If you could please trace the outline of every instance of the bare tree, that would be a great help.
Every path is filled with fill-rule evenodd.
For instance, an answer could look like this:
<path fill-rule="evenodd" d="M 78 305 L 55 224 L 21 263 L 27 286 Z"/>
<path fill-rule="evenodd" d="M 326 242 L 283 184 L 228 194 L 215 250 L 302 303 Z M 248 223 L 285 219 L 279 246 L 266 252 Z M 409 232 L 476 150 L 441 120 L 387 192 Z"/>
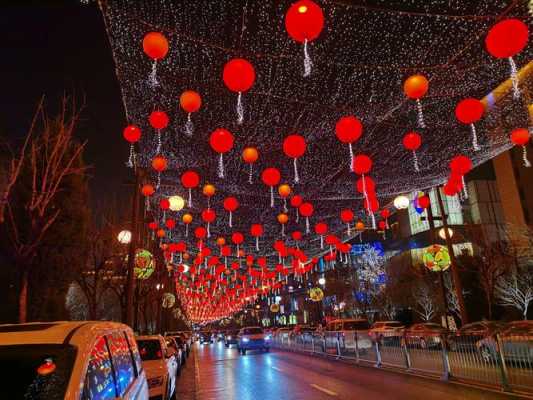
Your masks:
<path fill-rule="evenodd" d="M 27 321 L 27 306 L 29 274 L 39 246 L 47 232 L 57 219 L 61 211 L 54 203 L 56 196 L 61 190 L 65 177 L 84 174 L 86 168 L 79 160 L 86 143 L 78 143 L 73 136 L 79 117 L 79 112 L 74 101 L 64 97 L 59 115 L 55 118 L 50 118 L 46 113 L 41 102 L 36 111 L 32 125 L 27 135 L 24 147 L 26 156 L 11 160 L 15 170 L 11 176 L 13 181 L 13 175 L 17 176 L 27 172 L 26 187 L 20 189 L 27 194 L 14 201 L 9 195 L 15 182 L 9 189 L 5 204 L 8 224 L 7 231 L 14 255 L 16 265 L 20 272 L 19 307 L 19 322 Z"/>
<path fill-rule="evenodd" d="M 428 285 L 424 283 L 418 283 L 412 291 L 412 295 L 415 302 L 415 311 L 421 318 L 425 322 L 431 321 L 435 317 L 437 310 L 437 306 L 435 302 L 434 297 Z"/>
<path fill-rule="evenodd" d="M 524 320 L 527 319 L 528 308 L 530 303 L 533 301 L 533 277 L 529 268 L 524 267 L 522 268 L 514 269 L 513 271 L 500 278 L 497 283 L 495 292 L 500 304 L 504 306 L 511 306 L 521 311 Z"/>

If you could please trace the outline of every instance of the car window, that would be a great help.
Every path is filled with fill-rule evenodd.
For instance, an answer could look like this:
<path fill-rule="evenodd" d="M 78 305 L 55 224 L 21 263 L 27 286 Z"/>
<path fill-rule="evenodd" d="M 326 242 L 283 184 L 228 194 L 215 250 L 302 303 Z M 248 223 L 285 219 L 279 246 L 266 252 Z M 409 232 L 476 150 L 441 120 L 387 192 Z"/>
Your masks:
<path fill-rule="evenodd" d="M 89 355 L 89 359 L 83 391 L 83 400 L 96 400 L 115 399 L 117 395 L 113 373 L 113 368 L 107 345 L 104 336 L 98 338 Z"/>
<path fill-rule="evenodd" d="M 116 331 L 107 336 L 108 345 L 111 353 L 118 389 L 121 397 L 125 394 L 127 389 L 135 377 L 133 360 L 125 337 L 123 333 L 124 332 Z"/>
<path fill-rule="evenodd" d="M 347 321 L 343 323 L 343 327 L 342 330 L 364 330 L 369 329 L 369 325 L 368 321 Z"/>
<path fill-rule="evenodd" d="M 142 370 L 142 362 L 137 344 L 137 343 L 131 331 L 128 331 L 124 334 L 126 335 L 130 350 L 132 354 L 132 356 L 136 366 L 137 374 L 139 374 Z"/>
<path fill-rule="evenodd" d="M 243 334 L 245 335 L 262 334 L 263 332 L 262 328 L 256 327 L 258 328 L 244 328 L 243 330 Z"/>
<path fill-rule="evenodd" d="M 159 340 L 154 339 L 152 340 L 138 340 L 137 343 L 139 348 L 139 352 L 142 360 L 145 361 L 155 360 L 162 359 L 163 355 L 161 347 Z"/>
<path fill-rule="evenodd" d="M 76 347 L 64 345 L 35 344 L 37 345 L 18 345 L 0 346 L 0 374 L 3 383 L 0 391 L 2 399 L 55 399 L 64 398 L 76 356 Z"/>
<path fill-rule="evenodd" d="M 402 327 L 403 325 L 402 323 L 398 322 L 392 322 L 388 323 L 383 324 L 386 326 L 395 328 L 396 327 Z"/>

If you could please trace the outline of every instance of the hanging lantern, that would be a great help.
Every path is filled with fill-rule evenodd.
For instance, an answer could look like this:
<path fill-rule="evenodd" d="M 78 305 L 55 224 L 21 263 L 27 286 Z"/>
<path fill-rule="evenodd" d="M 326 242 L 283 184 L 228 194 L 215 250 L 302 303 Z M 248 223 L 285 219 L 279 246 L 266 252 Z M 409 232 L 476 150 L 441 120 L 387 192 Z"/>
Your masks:
<path fill-rule="evenodd" d="M 456 107 L 455 112 L 456 118 L 462 123 L 470 126 L 472 134 L 472 143 L 474 151 L 479 151 L 480 149 L 478 142 L 477 134 L 476 129 L 474 123 L 479 121 L 483 115 L 484 111 L 484 106 L 482 102 L 476 99 L 472 98 L 466 98 L 459 102 Z"/>
<path fill-rule="evenodd" d="M 292 4 L 288 10 L 285 19 L 285 25 L 288 35 L 297 42 L 304 44 L 304 72 L 303 76 L 306 77 L 310 75 L 312 67 L 312 62 L 309 56 L 308 49 L 308 43 L 318 38 L 324 27 L 324 17 L 322 9 L 314 2 L 310 0 L 301 0 Z"/>
<path fill-rule="evenodd" d="M 310 233 L 309 221 L 309 217 L 311 217 L 312 216 L 314 212 L 314 208 L 312 204 L 308 202 L 303 202 L 299 207 L 299 212 L 302 216 L 306 218 L 306 233 Z"/>
<path fill-rule="evenodd" d="M 160 155 L 156 156 L 152 159 L 152 168 L 158 172 L 156 189 L 159 189 L 161 182 L 161 173 L 166 170 L 168 165 L 167 160 L 166 158 Z"/>
<path fill-rule="evenodd" d="M 389 209 L 385 208 L 380 212 L 381 217 L 384 219 L 385 224 L 385 228 L 387 229 L 389 228 L 388 219 L 390 217 L 390 213 Z"/>
<path fill-rule="evenodd" d="M 364 154 L 361 154 L 354 157 L 353 170 L 356 174 L 361 175 L 364 179 L 364 175 L 369 173 L 372 167 L 372 162 L 371 158 Z M 368 200 L 370 191 L 365 186 L 367 180 L 363 179 L 362 181 L 363 187 L 363 194 L 367 205 L 371 204 Z M 367 206 L 367 211 L 370 212 L 370 210 Z M 372 216 L 373 218 L 373 213 Z"/>
<path fill-rule="evenodd" d="M 281 178 L 281 175 L 278 169 L 273 167 L 264 169 L 260 177 L 265 185 L 270 187 L 271 199 L 271 208 L 275 207 L 274 206 L 274 192 L 273 190 L 274 186 L 278 185 Z"/>
<path fill-rule="evenodd" d="M 203 194 L 207 197 L 207 207 L 210 208 L 210 203 L 211 199 L 214 195 L 216 191 L 216 189 L 214 185 L 210 184 L 205 184 L 207 185 L 204 185 L 202 190 Z"/>
<path fill-rule="evenodd" d="M 252 237 L 255 237 L 255 241 L 256 251 L 259 251 L 259 237 L 262 236 L 264 232 L 263 225 L 259 224 L 252 224 L 250 229 L 250 233 Z"/>
<path fill-rule="evenodd" d="M 472 169 L 473 165 L 471 160 L 467 156 L 461 155 L 453 157 L 449 164 L 451 172 L 459 177 L 461 181 L 461 186 L 463 190 L 463 194 L 465 198 L 468 198 L 468 194 L 464 180 L 464 176 Z"/>
<path fill-rule="evenodd" d="M 410 202 L 408 197 L 404 195 L 399 195 L 394 199 L 393 203 L 396 209 L 400 210 L 409 208 L 408 207 Z"/>
<path fill-rule="evenodd" d="M 219 154 L 218 177 L 220 178 L 224 178 L 224 173 L 223 154 L 229 152 L 233 148 L 234 142 L 234 137 L 232 133 L 226 129 L 222 128 L 219 128 L 212 132 L 209 141 L 210 145 L 213 150 Z"/>
<path fill-rule="evenodd" d="M 169 201 L 170 209 L 171 210 L 175 212 L 182 210 L 185 204 L 184 200 L 181 196 L 177 195 L 176 195 L 169 197 Z"/>
<path fill-rule="evenodd" d="M 356 182 L 356 188 L 358 192 L 364 195 L 366 193 L 364 192 L 370 193 L 374 193 L 375 191 L 375 183 L 373 179 L 371 177 L 367 176 L 361 176 Z"/>
<path fill-rule="evenodd" d="M 288 215 L 284 213 L 280 213 L 277 217 L 278 222 L 281 224 L 282 228 L 282 235 L 284 238 L 285 234 L 285 224 L 287 224 L 288 220 Z"/>
<path fill-rule="evenodd" d="M 197 112 L 200 108 L 202 104 L 202 100 L 200 95 L 198 92 L 191 90 L 187 90 L 182 93 L 179 100 L 181 108 L 187 113 L 187 121 L 185 125 L 185 132 L 187 136 L 192 136 L 194 130 L 194 126 L 191 117 L 192 113 Z"/>
<path fill-rule="evenodd" d="M 165 224 L 168 229 L 174 229 L 176 225 L 176 221 L 173 219 L 166 219 Z"/>
<path fill-rule="evenodd" d="M 418 196 L 417 202 L 418 200 L 418 206 L 423 209 L 427 209 L 430 205 L 430 199 L 428 195 L 423 195 L 419 197 Z"/>
<path fill-rule="evenodd" d="M 419 167 L 418 160 L 416 152 L 421 145 L 421 136 L 417 132 L 411 131 L 406 134 L 403 138 L 403 144 L 404 148 L 412 152 L 413 154 L 414 168 L 416 172 L 419 172 Z"/>
<path fill-rule="evenodd" d="M 188 189 L 188 207 L 192 209 L 192 189 L 197 187 L 198 186 L 200 182 L 200 178 L 199 174 L 193 171 L 189 170 L 189 171 L 184 172 L 181 177 L 181 182 L 183 187 L 187 189 Z"/>
<path fill-rule="evenodd" d="M 291 187 L 287 184 L 282 184 L 278 186 L 278 191 L 279 195 L 283 200 L 283 210 L 286 214 L 288 212 L 287 205 L 287 198 L 291 193 Z"/>
<path fill-rule="evenodd" d="M 243 243 L 244 239 L 244 235 L 242 233 L 238 232 L 234 232 L 231 237 L 232 241 L 237 247 L 237 257 L 240 257 L 241 255 L 239 250 L 239 246 Z"/>
<path fill-rule="evenodd" d="M 128 125 L 123 131 L 123 136 L 126 141 L 130 143 L 130 152 L 129 159 L 126 165 L 131 168 L 135 165 L 135 159 L 134 144 L 140 140 L 141 136 L 141 130 L 137 126 L 133 125 Z"/>
<path fill-rule="evenodd" d="M 299 177 L 297 165 L 297 159 L 301 157 L 305 152 L 307 146 L 304 137 L 297 134 L 293 134 L 286 137 L 283 143 L 283 150 L 285 154 L 288 158 L 293 158 L 294 174 L 294 182 L 299 184 Z"/>
<path fill-rule="evenodd" d="M 188 213 L 185 213 L 182 217 L 182 222 L 185 224 L 186 228 L 185 236 L 188 237 L 188 228 L 191 223 L 192 223 L 193 219 L 192 215 Z"/>
<path fill-rule="evenodd" d="M 235 58 L 226 63 L 223 72 L 223 80 L 227 88 L 232 91 L 238 93 L 237 106 L 236 110 L 238 118 L 238 123 L 242 124 L 244 117 L 244 112 L 242 102 L 242 93 L 248 91 L 254 84 L 256 77 L 255 69 L 249 61 L 241 58 Z"/>
<path fill-rule="evenodd" d="M 259 154 L 258 156 L 258 151 L 256 148 L 252 147 L 248 147 L 243 150 L 242 157 L 243 161 L 249 165 L 249 177 L 248 181 L 251 185 L 253 182 L 252 178 L 253 176 L 253 164 L 258 160 Z"/>
<path fill-rule="evenodd" d="M 216 218 L 216 214 L 214 210 L 208 208 L 202 211 L 201 216 L 202 220 L 207 224 L 207 235 L 208 239 L 211 236 L 210 231 L 210 224 L 214 222 Z"/>
<path fill-rule="evenodd" d="M 229 212 L 229 225 L 230 229 L 233 226 L 232 221 L 232 213 L 236 211 L 239 206 L 239 202 L 238 201 L 235 197 L 231 196 L 224 199 L 223 204 L 224 209 Z"/>
<path fill-rule="evenodd" d="M 141 189 L 142 194 L 145 198 L 145 207 L 148 212 L 150 209 L 150 202 L 149 198 L 155 193 L 155 188 L 150 184 L 144 184 Z"/>
<path fill-rule="evenodd" d="M 530 140 L 530 134 L 528 130 L 523 128 L 519 128 L 512 131 L 510 137 L 511 142 L 515 145 L 522 146 L 522 151 L 523 165 L 526 167 L 531 167 L 531 163 L 529 161 L 527 157 L 527 150 L 526 146 Z"/>
<path fill-rule="evenodd" d="M 352 210 L 348 209 L 345 209 L 341 211 L 340 216 L 342 222 L 346 224 L 347 228 L 347 235 L 351 235 L 351 231 L 350 224 L 354 219 L 354 214 Z"/>
<path fill-rule="evenodd" d="M 422 128 L 426 128 L 420 100 L 427 92 L 429 87 L 428 81 L 423 75 L 417 74 L 418 75 L 413 75 L 406 79 L 403 87 L 405 95 L 409 98 L 415 100 L 417 105 L 418 121 L 418 125 Z"/>
<path fill-rule="evenodd" d="M 165 237 L 166 235 L 165 230 L 163 229 L 158 229 L 156 233 L 157 237 L 161 239 Z"/>
<path fill-rule="evenodd" d="M 517 72 L 517 68 L 515 63 L 513 57 L 524 49 L 527 45 L 529 32 L 527 25 L 523 22 L 517 19 L 510 18 L 501 21 L 495 24 L 489 31 L 485 40 L 485 44 L 488 52 L 495 58 L 508 58 L 511 71 L 511 78 L 513 86 L 513 95 L 515 99 L 519 98 L 520 93 Z"/>
<path fill-rule="evenodd" d="M 169 118 L 166 113 L 162 111 L 156 110 L 151 113 L 149 117 L 149 122 L 152 127 L 157 130 L 157 145 L 156 152 L 158 155 L 161 151 L 162 144 L 161 137 L 161 130 L 167 127 L 169 123 Z"/>
<path fill-rule="evenodd" d="M 350 165 L 350 169 L 353 173 L 353 163 L 354 157 L 352 145 L 361 137 L 363 131 L 363 127 L 360 121 L 354 116 L 346 116 L 339 119 L 336 125 L 335 133 L 339 141 L 349 145 Z"/>
<path fill-rule="evenodd" d="M 328 227 L 326 223 L 322 222 L 320 222 L 315 225 L 315 233 L 320 236 L 320 246 L 322 250 L 324 247 L 324 235 L 326 235 L 328 231 Z"/>
<path fill-rule="evenodd" d="M 167 55 L 169 49 L 169 45 L 167 40 L 165 36 L 158 32 L 150 32 L 144 36 L 143 43 L 142 43 L 145 54 L 153 60 L 152 70 L 149 76 L 149 82 L 152 87 L 160 86 L 157 78 L 157 62 L 162 59 Z"/>

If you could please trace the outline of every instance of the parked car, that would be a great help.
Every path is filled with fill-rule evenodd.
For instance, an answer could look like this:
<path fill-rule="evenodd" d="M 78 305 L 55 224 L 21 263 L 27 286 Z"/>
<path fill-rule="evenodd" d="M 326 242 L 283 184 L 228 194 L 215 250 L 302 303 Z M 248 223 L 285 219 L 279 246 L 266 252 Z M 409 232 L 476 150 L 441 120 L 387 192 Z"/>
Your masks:
<path fill-rule="evenodd" d="M 148 399 L 148 384 L 132 329 L 123 324 L 111 322 L 93 322 L 77 321 L 75 322 L 55 322 L 0 325 L 0 372 L 5 383 L 0 391 L 3 399 L 18 399 L 27 398 L 54 399 L 59 398 L 69 400 L 102 398 L 105 393 L 107 398 L 136 399 Z"/>
<path fill-rule="evenodd" d="M 390 342 L 394 342 L 398 343 L 399 339 L 403 334 L 405 327 L 403 323 L 396 321 L 376 321 L 371 327 L 368 332 L 368 336 L 370 337 L 373 342 L 377 342 L 381 344 L 385 344 Z"/>
<path fill-rule="evenodd" d="M 172 351 L 167 348 L 164 338 L 160 335 L 151 335 L 149 336 L 141 336 L 137 337 L 137 341 L 141 358 L 146 372 L 149 390 L 150 398 L 154 397 L 158 397 L 163 400 L 170 399 L 175 392 L 178 367 L 175 355 Z"/>
<path fill-rule="evenodd" d="M 170 353 L 174 353 L 177 361 L 178 367 L 177 375 L 179 376 L 181 372 L 181 368 L 185 363 L 186 357 L 184 348 L 182 343 L 178 343 L 179 339 L 181 342 L 181 338 L 177 337 L 167 336 L 165 340 L 167 347 Z"/>
<path fill-rule="evenodd" d="M 209 331 L 203 331 L 199 332 L 199 340 L 200 344 L 208 343 L 211 344 L 213 343 L 213 336 L 211 332 Z"/>
<path fill-rule="evenodd" d="M 335 348 L 337 339 L 339 341 L 339 345 L 342 349 L 355 352 L 356 348 L 359 350 L 367 350 L 373 347 L 372 342 L 366 333 L 370 327 L 368 320 L 364 319 L 339 319 L 328 322 L 324 334 L 326 348 Z M 359 334 L 362 330 L 363 334 Z M 356 340 L 356 333 L 357 335 L 357 343 Z"/>
<path fill-rule="evenodd" d="M 270 348 L 271 337 L 265 333 L 261 327 L 245 327 L 240 330 L 238 336 L 238 346 L 239 352 L 244 356 L 248 350 L 262 350 L 268 352 Z"/>
<path fill-rule="evenodd" d="M 497 331 L 504 327 L 505 323 L 497 321 L 479 321 L 464 325 L 459 329 L 448 336 L 448 348 L 452 351 L 466 351 L 470 352 L 478 350 L 476 343 L 482 339 L 492 335 Z"/>
<path fill-rule="evenodd" d="M 225 340 L 225 347 L 229 348 L 232 344 L 234 345 L 238 345 L 238 337 L 239 331 L 237 330 L 232 330 L 227 332 L 226 331 Z"/>
<path fill-rule="evenodd" d="M 289 337 L 290 333 L 291 330 L 288 328 L 280 328 L 275 332 L 276 338 L 280 341 L 287 341 Z"/>
<path fill-rule="evenodd" d="M 533 365 L 533 321 L 514 321 L 497 330 L 487 337 L 478 341 L 476 346 L 482 358 L 487 362 L 499 362 L 497 350 L 498 349 L 496 335 L 499 336 L 502 347 L 501 351 L 506 362 L 521 362 L 529 365 Z"/>
<path fill-rule="evenodd" d="M 429 349 L 438 349 L 442 348 L 442 343 L 448 332 L 443 326 L 435 323 L 417 323 L 405 330 L 405 342 L 407 346 L 416 348 Z"/>

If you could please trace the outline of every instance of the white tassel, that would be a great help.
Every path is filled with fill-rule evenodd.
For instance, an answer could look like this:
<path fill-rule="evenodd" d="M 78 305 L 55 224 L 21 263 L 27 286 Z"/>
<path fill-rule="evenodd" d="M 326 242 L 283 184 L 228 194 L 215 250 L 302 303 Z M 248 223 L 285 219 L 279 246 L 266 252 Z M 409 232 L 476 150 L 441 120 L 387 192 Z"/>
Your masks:
<path fill-rule="evenodd" d="M 156 154 L 160 154 L 161 153 L 162 143 L 161 134 L 160 130 L 157 130 L 157 143 Z"/>
<path fill-rule="evenodd" d="M 285 237 L 285 226 L 286 225 L 282 224 L 282 237 Z"/>
<path fill-rule="evenodd" d="M 309 217 L 306 217 L 306 233 L 310 233 L 310 226 Z"/>
<path fill-rule="evenodd" d="M 420 171 L 419 167 L 418 158 L 415 150 L 412 151 L 413 155 L 414 168 L 416 172 L 418 172 Z"/>
<path fill-rule="evenodd" d="M 509 56 L 509 62 L 511 70 L 511 79 L 513 87 L 513 95 L 514 99 L 518 99 L 520 96 L 520 92 L 518 79 L 517 72 L 517 68 L 513 58 Z"/>
<path fill-rule="evenodd" d="M 274 208 L 274 195 L 273 186 L 270 187 L 271 197 L 271 202 L 270 204 L 271 208 Z"/>
<path fill-rule="evenodd" d="M 188 237 L 189 231 L 189 226 L 190 225 L 186 224 L 186 228 L 185 237 Z"/>
<path fill-rule="evenodd" d="M 462 177 L 463 191 L 464 199 L 468 199 L 469 198 L 467 189 L 464 177 L 463 175 Z"/>
<path fill-rule="evenodd" d="M 253 165 L 251 162 L 249 165 L 249 170 L 248 183 L 251 184 L 253 183 Z"/>
<path fill-rule="evenodd" d="M 303 47 L 304 55 L 304 72 L 303 77 L 308 77 L 311 73 L 312 65 L 313 65 L 308 52 L 308 41 L 306 38 L 304 41 L 304 49 Z"/>
<path fill-rule="evenodd" d="M 349 147 L 350 161 L 350 171 L 353 172 L 354 172 L 354 157 L 352 143 L 349 143 Z"/>
<path fill-rule="evenodd" d="M 424 128 L 426 128 L 426 124 L 425 123 L 423 114 L 422 105 L 420 101 L 420 99 L 416 99 L 417 108 L 418 118 L 418 123 L 419 127 Z"/>
<path fill-rule="evenodd" d="M 296 208 L 296 223 L 299 223 L 299 210 L 300 209 Z"/>
<path fill-rule="evenodd" d="M 224 168 L 223 159 L 223 155 L 224 154 L 220 153 L 218 165 L 218 177 L 220 178 L 224 178 Z"/>
<path fill-rule="evenodd" d="M 187 121 L 185 125 L 185 131 L 186 135 L 190 137 L 193 135 L 194 127 L 191 117 L 191 113 L 188 113 Z"/>
<path fill-rule="evenodd" d="M 242 124 L 244 120 L 244 111 L 242 101 L 242 92 L 239 92 L 238 94 L 236 110 L 238 118 L 238 124 Z"/>
<path fill-rule="evenodd" d="M 531 164 L 527 157 L 527 151 L 526 146 L 522 146 L 523 151 L 522 153 L 523 163 L 524 167 L 528 167 L 527 168 L 531 167 Z"/>
<path fill-rule="evenodd" d="M 259 248 L 259 238 L 260 237 L 256 236 L 255 241 L 256 250 L 258 253 L 260 249 Z"/>
<path fill-rule="evenodd" d="M 150 201 L 149 197 L 145 197 L 145 207 L 146 211 L 150 211 Z"/>
<path fill-rule="evenodd" d="M 347 235 L 350 236 L 351 234 L 351 230 L 350 225 L 349 223 L 345 224 L 347 225 Z"/>
<path fill-rule="evenodd" d="M 210 224 L 208 221 L 207 226 L 207 236 L 209 239 L 211 235 L 210 232 Z"/>
<path fill-rule="evenodd" d="M 134 151 L 134 145 L 133 142 L 130 146 L 130 152 L 128 161 L 126 164 L 127 167 L 129 168 L 133 168 L 134 165 L 133 162 L 135 156 Z"/>
<path fill-rule="evenodd" d="M 376 222 L 375 217 L 373 212 L 371 212 L 371 214 L 372 226 L 375 231 L 376 228 Z"/>
<path fill-rule="evenodd" d="M 297 158 L 295 158 L 293 159 L 294 173 L 294 181 L 295 183 L 299 183 L 300 181 L 298 172 L 297 163 Z"/>
<path fill-rule="evenodd" d="M 188 207 L 191 208 L 192 208 L 192 190 L 190 187 L 188 190 Z"/>
<path fill-rule="evenodd" d="M 161 172 L 158 172 L 157 179 L 156 189 L 159 189 L 160 188 L 161 180 Z"/>
<path fill-rule="evenodd" d="M 324 247 L 324 239 L 323 235 L 320 235 L 320 246 L 322 250 Z"/>
<path fill-rule="evenodd" d="M 152 65 L 152 69 L 150 74 L 149 77 L 149 83 L 152 88 L 159 86 L 159 83 L 157 79 L 157 60 L 154 60 Z"/>
<path fill-rule="evenodd" d="M 230 210 L 229 215 L 229 226 L 231 229 L 232 225 L 232 213 Z"/>
<path fill-rule="evenodd" d="M 474 124 L 472 123 L 469 125 L 471 126 L 472 136 L 472 144 L 474 151 L 479 151 L 480 149 L 479 145 L 478 144 L 477 132 Z"/>
<path fill-rule="evenodd" d="M 286 214 L 288 211 L 287 204 L 287 200 L 285 196 L 283 199 L 283 210 Z"/>

